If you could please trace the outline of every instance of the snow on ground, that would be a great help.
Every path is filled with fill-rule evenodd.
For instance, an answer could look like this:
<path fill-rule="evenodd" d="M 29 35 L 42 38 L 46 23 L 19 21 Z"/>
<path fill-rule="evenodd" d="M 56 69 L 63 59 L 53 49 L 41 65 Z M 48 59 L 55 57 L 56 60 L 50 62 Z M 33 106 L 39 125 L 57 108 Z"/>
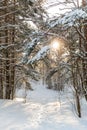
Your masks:
<path fill-rule="evenodd" d="M 86 109 L 83 109 L 86 111 L 83 111 L 83 118 L 79 119 L 74 112 L 72 108 L 72 106 L 69 100 L 67 100 L 67 96 L 62 93 L 61 100 L 59 95 L 57 91 L 46 89 L 46 87 L 44 84 L 43 86 L 41 82 L 33 82 L 32 85 L 34 90 L 32 91 L 28 91 L 27 94 L 27 98 L 26 103 L 16 101 L 0 100 L 0 130 L 87 130 L 87 118 Z"/>

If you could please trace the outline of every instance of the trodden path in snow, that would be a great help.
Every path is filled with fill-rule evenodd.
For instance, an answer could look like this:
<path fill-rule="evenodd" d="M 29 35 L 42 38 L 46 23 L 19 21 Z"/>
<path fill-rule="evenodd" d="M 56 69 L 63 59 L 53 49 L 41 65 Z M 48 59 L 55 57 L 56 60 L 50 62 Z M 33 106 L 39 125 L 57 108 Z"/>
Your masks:
<path fill-rule="evenodd" d="M 0 100 L 0 130 L 87 130 L 87 118 L 85 117 L 81 119 L 78 118 L 72 111 L 72 107 L 69 102 L 69 101 L 66 100 L 66 96 L 65 95 L 61 97 L 61 103 L 58 94 L 58 92 L 51 90 L 45 88 L 47 87 L 41 84 L 43 83 L 39 82 L 33 82 L 32 85 L 34 89 L 34 91 L 31 91 L 27 92 L 27 102 L 25 103 L 21 102 L 4 100 Z"/>

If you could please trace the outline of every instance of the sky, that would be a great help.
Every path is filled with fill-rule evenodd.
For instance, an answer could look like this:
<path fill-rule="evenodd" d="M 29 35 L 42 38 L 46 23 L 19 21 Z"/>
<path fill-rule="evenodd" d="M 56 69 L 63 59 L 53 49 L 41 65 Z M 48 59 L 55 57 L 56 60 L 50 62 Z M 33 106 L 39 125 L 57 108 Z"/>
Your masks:
<path fill-rule="evenodd" d="M 46 4 L 45 5 L 47 11 L 50 17 L 57 16 L 61 14 L 64 14 L 65 12 L 70 10 L 70 8 L 71 8 L 75 5 L 71 4 L 67 4 L 67 6 L 62 4 L 63 1 L 64 3 L 64 0 L 47 0 Z M 82 0 L 78 0 L 79 1 L 79 5 L 81 5 Z M 76 3 L 77 0 L 73 0 L 76 4 L 77 2 Z M 60 2 L 61 2 L 61 4 L 57 4 Z"/>

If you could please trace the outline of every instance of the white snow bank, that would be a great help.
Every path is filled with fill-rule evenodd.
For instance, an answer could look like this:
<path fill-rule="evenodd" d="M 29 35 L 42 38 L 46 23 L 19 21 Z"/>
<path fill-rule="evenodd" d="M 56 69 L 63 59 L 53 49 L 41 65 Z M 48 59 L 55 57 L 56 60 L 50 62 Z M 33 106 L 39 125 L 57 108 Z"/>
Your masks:
<path fill-rule="evenodd" d="M 32 85 L 33 85 L 34 91 L 31 91 L 27 92 L 27 103 L 18 102 L 16 101 L 0 100 L 0 130 L 87 130 L 87 114 L 86 110 L 87 106 L 83 108 L 83 118 L 81 119 L 78 118 L 72 110 L 72 106 L 70 104 L 69 100 L 67 100 L 66 95 L 62 95 L 61 101 L 58 97 L 58 92 L 52 90 L 46 89 L 46 86 L 41 84 L 41 82 L 33 82 Z"/>

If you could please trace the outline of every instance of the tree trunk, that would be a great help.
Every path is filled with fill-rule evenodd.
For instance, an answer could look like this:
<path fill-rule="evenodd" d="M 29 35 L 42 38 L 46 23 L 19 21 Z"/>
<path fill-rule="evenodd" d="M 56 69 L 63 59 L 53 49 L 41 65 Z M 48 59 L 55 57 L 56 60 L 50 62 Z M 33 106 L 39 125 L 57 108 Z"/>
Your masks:
<path fill-rule="evenodd" d="M 78 116 L 81 117 L 81 108 L 79 96 L 79 92 L 78 88 L 79 90 L 78 84 L 78 80 L 77 75 L 78 77 L 76 70 L 76 68 L 73 68 L 76 66 L 72 66 L 72 72 L 73 86 L 75 91 L 75 95 L 76 105 L 76 109 L 78 113 Z"/>
<path fill-rule="evenodd" d="M 9 54 L 10 56 L 9 52 L 10 53 L 8 49 L 7 49 L 5 53 L 6 59 L 6 99 L 10 99 L 11 90 L 10 89 L 10 65 L 9 67 L 10 64 Z M 8 47 L 9 41 L 9 36 L 8 33 L 9 35 L 8 28 L 9 27 L 5 27 L 5 42 L 7 45 Z M 8 23 L 8 15 L 6 15 L 7 13 L 7 9 L 5 9 L 5 16 L 6 14 L 5 19 L 5 23 Z M 6 7 L 8 5 L 8 1 L 6 0 L 4 2 Z"/>
<path fill-rule="evenodd" d="M 83 71 L 84 85 L 84 91 L 86 101 L 87 99 L 87 20 L 85 20 L 84 23 L 85 24 L 84 27 L 84 34 L 86 41 L 85 40 L 84 45 L 85 59 L 83 61 Z M 87 5 L 86 0 L 82 0 L 82 5 L 83 7 Z"/>
<path fill-rule="evenodd" d="M 15 88 L 14 84 L 15 72 L 15 50 L 14 46 L 12 47 L 11 56 L 11 87 L 12 87 L 11 91 L 12 89 L 11 94 L 12 100 L 14 96 L 14 86 Z M 15 42 L 15 29 L 13 27 L 12 31 L 11 35 L 13 36 L 11 36 L 12 40 L 11 38 L 12 44 L 16 43 Z M 15 14 L 13 14 L 12 19 L 12 24 L 15 25 Z M 13 1 L 14 3 L 14 11 L 15 9 L 15 0 Z"/>
<path fill-rule="evenodd" d="M 81 119 L 81 109 L 79 96 L 78 92 L 76 90 L 76 103 L 78 115 Z"/>
<path fill-rule="evenodd" d="M 0 72 L 0 99 L 3 99 L 3 77 L 2 64 L 2 60 L 0 60 L 0 67 L 1 65 Z"/>
<path fill-rule="evenodd" d="M 3 99 L 3 68 L 2 63 L 2 59 L 0 59 L 0 99 Z M 2 44 L 1 36 L 1 32 L 0 35 L 0 44 Z M 1 22 L 0 25 L 1 27 Z M 1 53 L 2 55 L 2 52 Z"/>

